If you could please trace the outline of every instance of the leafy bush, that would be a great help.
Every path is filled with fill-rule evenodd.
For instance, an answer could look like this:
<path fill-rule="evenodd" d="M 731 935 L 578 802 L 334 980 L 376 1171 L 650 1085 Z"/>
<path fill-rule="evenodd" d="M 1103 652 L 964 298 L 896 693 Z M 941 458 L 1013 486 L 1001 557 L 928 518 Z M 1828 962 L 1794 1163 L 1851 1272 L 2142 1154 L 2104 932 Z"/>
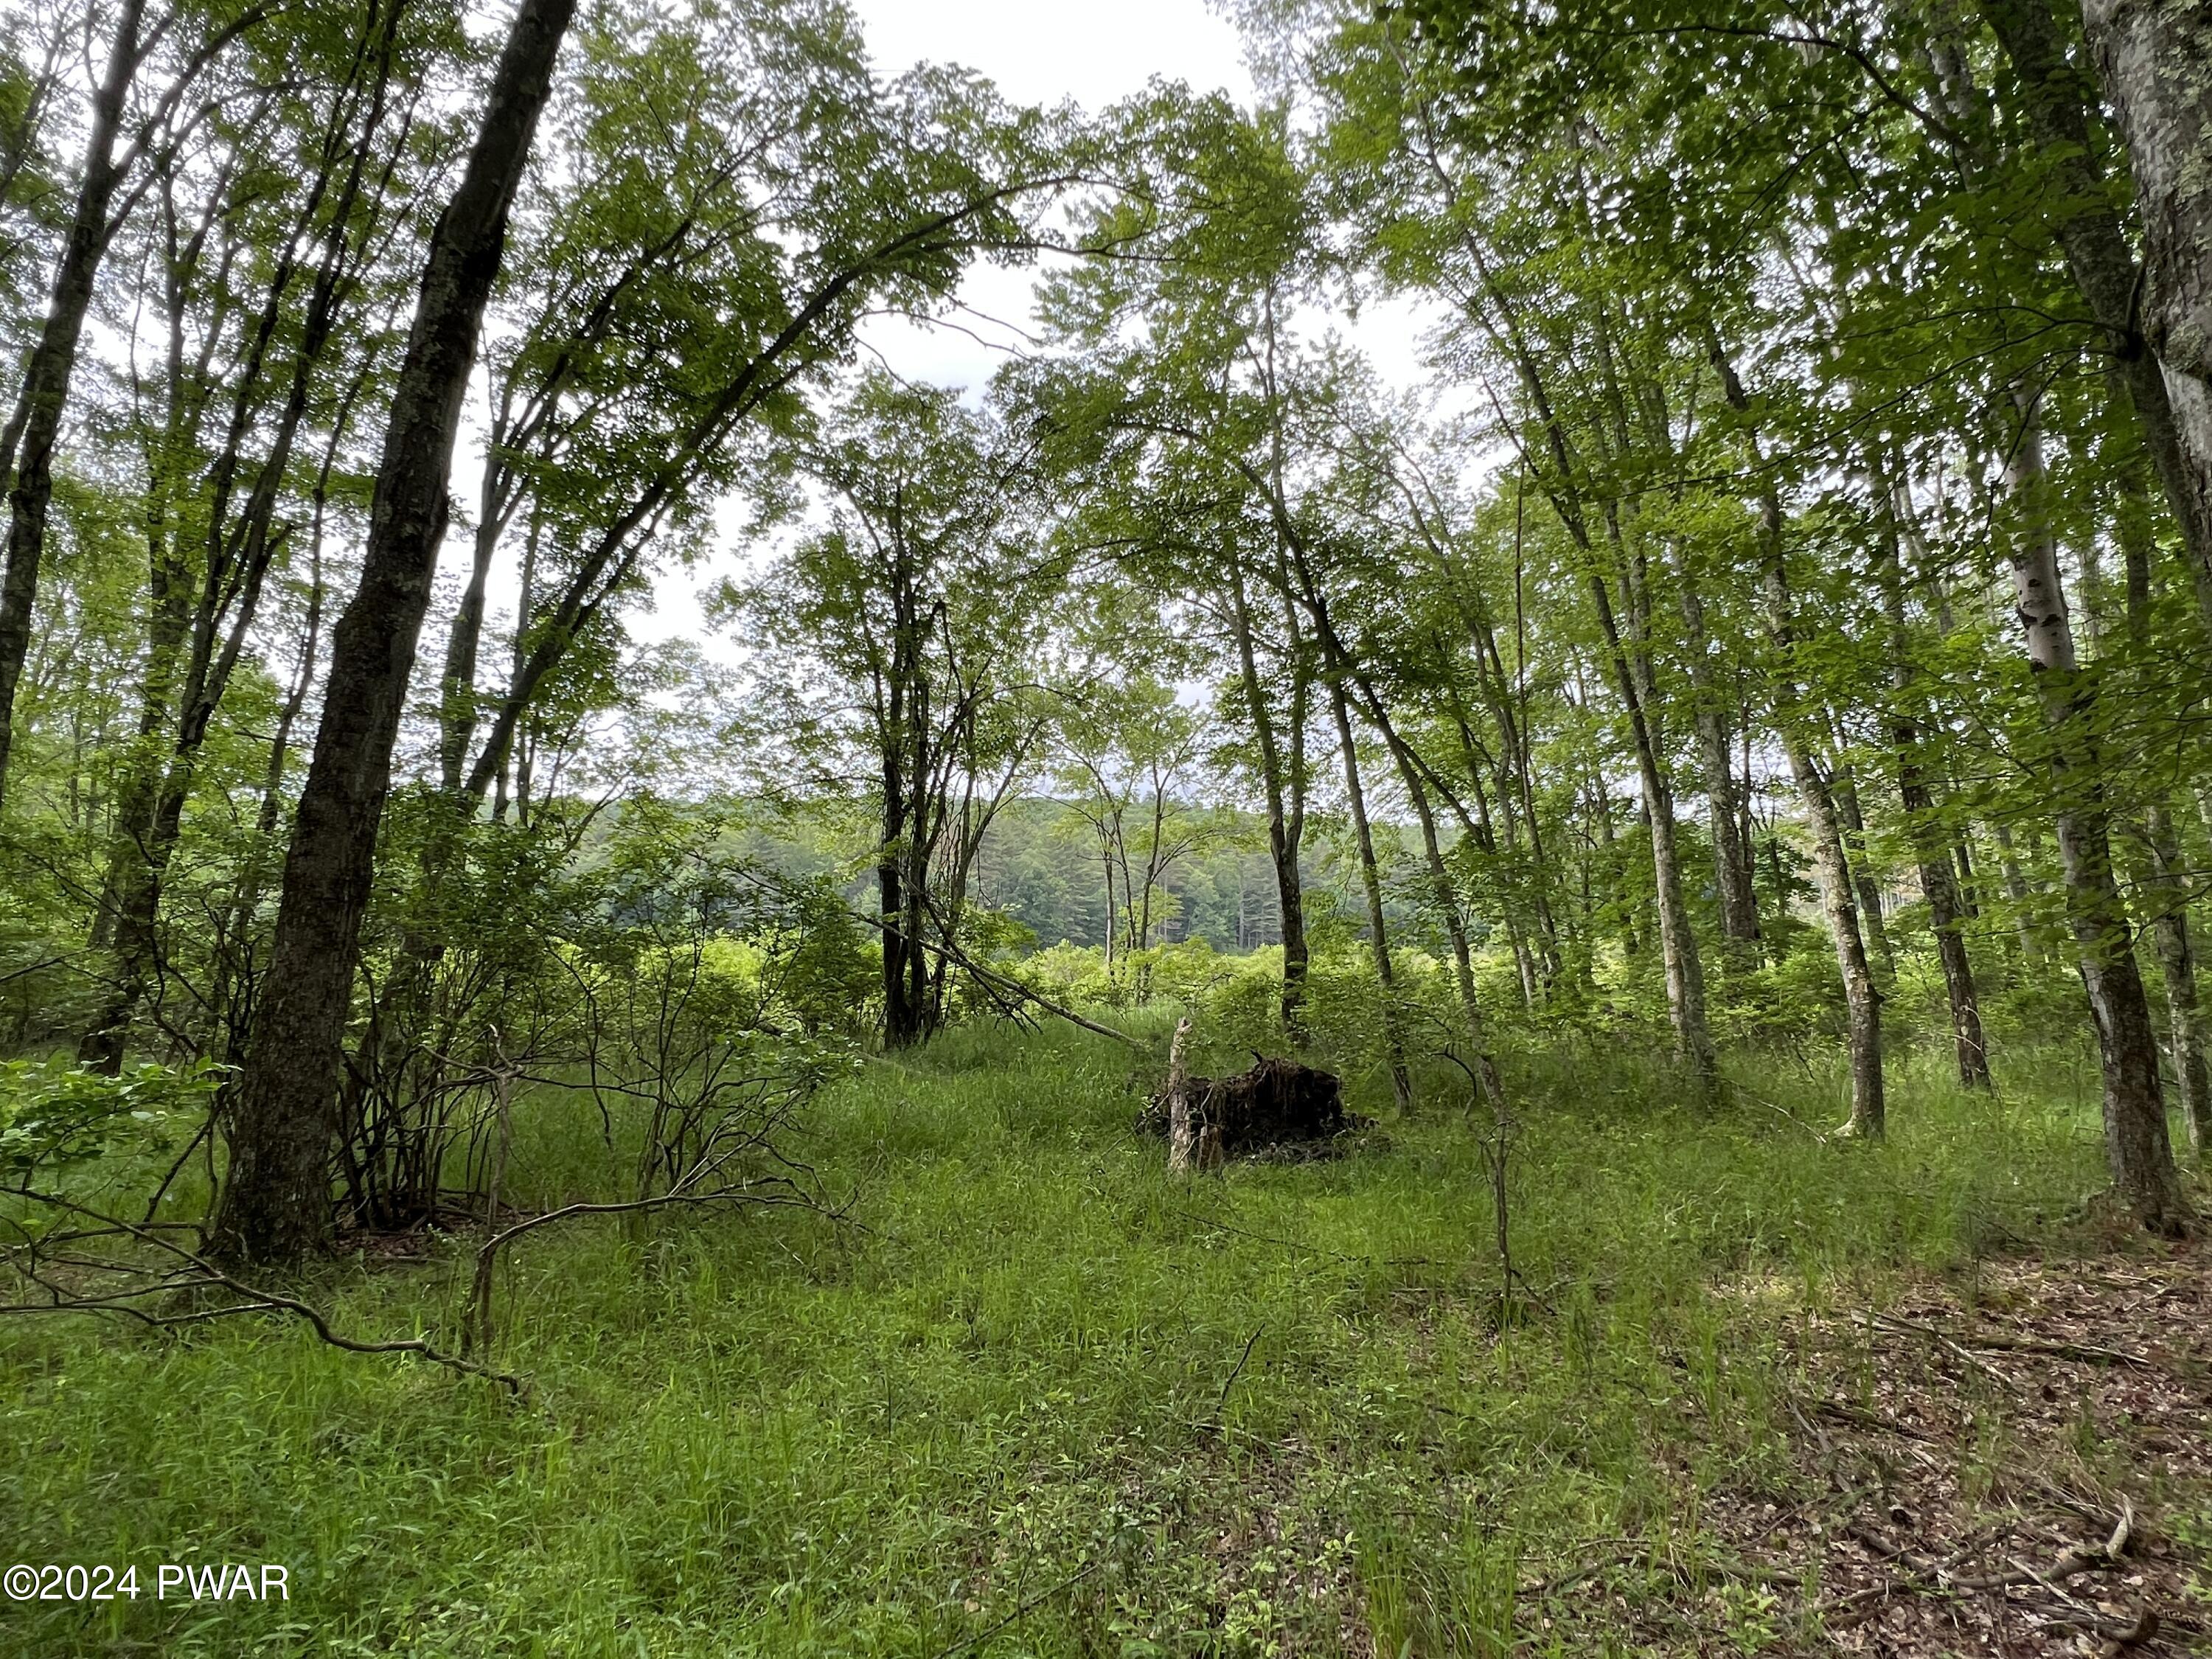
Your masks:
<path fill-rule="evenodd" d="M 54 1192 L 64 1183 L 125 1188 L 144 1183 L 151 1161 L 170 1153 L 204 1127 L 225 1068 L 210 1066 L 179 1067 L 147 1062 L 112 1078 L 88 1072 L 58 1056 L 45 1060 L 0 1062 L 0 1187 L 21 1193 Z"/>

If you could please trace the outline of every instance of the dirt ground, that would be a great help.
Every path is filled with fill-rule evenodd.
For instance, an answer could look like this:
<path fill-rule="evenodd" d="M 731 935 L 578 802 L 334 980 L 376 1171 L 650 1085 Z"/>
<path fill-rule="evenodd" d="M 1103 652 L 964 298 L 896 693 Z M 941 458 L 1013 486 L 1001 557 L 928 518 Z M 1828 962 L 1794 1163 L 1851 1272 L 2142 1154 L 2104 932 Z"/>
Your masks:
<path fill-rule="evenodd" d="M 2063 1258 L 1989 1260 L 1954 1280 L 1917 1282 L 1880 1308 L 1787 1315 L 1784 1417 L 1796 1476 L 1784 1492 L 1722 1494 L 1705 1517 L 1726 1544 L 1678 1560 L 1638 1550 L 1522 1586 L 1523 1619 L 1540 1610 L 1575 1650 L 1656 1653 L 1837 1652 L 1871 1656 L 2157 1656 L 2212 1650 L 2212 1244 L 2203 1242 Z M 1747 1286 L 1770 1319 L 1786 1288 Z"/>

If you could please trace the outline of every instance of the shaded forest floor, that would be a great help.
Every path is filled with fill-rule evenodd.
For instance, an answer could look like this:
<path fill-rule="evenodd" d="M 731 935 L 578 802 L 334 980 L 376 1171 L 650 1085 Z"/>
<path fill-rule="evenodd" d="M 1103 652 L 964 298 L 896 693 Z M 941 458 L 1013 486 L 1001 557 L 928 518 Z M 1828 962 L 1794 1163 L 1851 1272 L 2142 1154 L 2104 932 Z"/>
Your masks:
<path fill-rule="evenodd" d="M 1704 1493 L 1705 1528 L 1684 1540 L 1629 1547 L 1522 1587 L 1554 1628 L 1577 1630 L 1572 1650 L 1599 1650 L 1611 1636 L 1644 1651 L 1826 1650 L 1877 1655 L 2148 1654 L 2204 1650 L 2212 1604 L 2203 1576 L 2212 1526 L 2212 1263 L 2201 1246 L 2130 1258 L 1979 1261 L 1960 1273 L 1900 1281 L 1880 1306 L 1813 1311 L 1788 1282 L 1759 1279 L 1730 1288 L 1746 1301 L 1747 1332 L 1784 1320 L 1781 1390 L 1790 1463 L 1778 1477 L 1722 1486 Z"/>
<path fill-rule="evenodd" d="M 2102 1182 L 2088 1073 L 2073 1063 L 2015 1064 L 2042 1091 L 1976 1100 L 1901 1067 L 1887 1146 L 1823 1141 L 1814 1129 L 1840 1116 L 1833 1077 L 1787 1064 L 1746 1065 L 1736 1104 L 1702 1112 L 1632 1054 L 1599 1045 L 1521 1055 L 1508 1069 L 1522 1108 L 1510 1177 L 1515 1253 L 1531 1293 L 1502 1314 L 1482 1139 L 1437 1075 L 1416 1119 L 1372 1130 L 1343 1158 L 1174 1182 L 1130 1125 L 1152 1078 L 1103 1040 L 975 1028 L 840 1085 L 808 1109 L 801 1155 L 846 1218 L 769 1211 L 663 1224 L 642 1241 L 590 1222 L 518 1246 L 504 1288 L 502 1361 L 532 1375 L 529 1403 L 419 1364 L 338 1354 L 281 1324 L 229 1323 L 164 1341 L 62 1319 L 0 1328 L 0 1554 L 9 1562 L 275 1561 L 291 1569 L 289 1603 L 0 1604 L 0 1651 L 33 1655 L 954 1655 L 2051 1654 L 2190 1651 L 2212 1620 L 2212 1255 L 2137 1238 L 2084 1200 Z M 453 1332 L 465 1283 L 460 1239 L 413 1263 L 357 1259 L 327 1271 L 316 1293 L 358 1335 Z M 598 1191 L 595 1121 L 581 1100 L 547 1093 L 520 1102 L 514 1169 L 538 1206 Z"/>

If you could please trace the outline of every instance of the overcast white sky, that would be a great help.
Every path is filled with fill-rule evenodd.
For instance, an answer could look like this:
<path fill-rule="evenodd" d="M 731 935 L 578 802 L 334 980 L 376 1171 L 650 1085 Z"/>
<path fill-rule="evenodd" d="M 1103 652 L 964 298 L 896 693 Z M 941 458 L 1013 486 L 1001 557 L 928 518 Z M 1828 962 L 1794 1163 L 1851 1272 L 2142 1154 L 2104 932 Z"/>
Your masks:
<path fill-rule="evenodd" d="M 1138 92 L 1153 77 L 1183 81 L 1200 89 L 1225 88 L 1242 103 L 1256 95 L 1236 28 L 1203 0 L 1115 0 L 1104 4 L 1038 3 L 1038 0 L 848 0 L 861 21 L 877 71 L 888 78 L 921 61 L 957 64 L 987 76 L 1012 101 L 1051 106 L 1069 99 L 1093 112 Z M 979 265 L 963 283 L 957 326 L 930 326 L 894 319 L 875 319 L 862 337 L 895 373 L 911 380 L 978 391 L 1019 339 L 1012 331 L 1029 321 L 1033 271 Z M 632 617 L 632 635 L 641 641 L 690 635 L 717 658 L 730 654 L 730 641 L 708 636 L 699 623 L 696 598 L 729 567 L 761 550 L 732 548 L 708 571 L 669 574 L 658 585 L 655 612 Z M 1418 346 L 1422 321 L 1411 306 L 1370 305 L 1355 327 L 1339 319 L 1333 324 L 1370 358 L 1386 378 L 1407 386 L 1422 379 Z M 724 520 L 732 531 L 742 515 L 733 507 Z"/>
<path fill-rule="evenodd" d="M 1036 3 L 1036 0 L 848 0 L 862 20 L 872 56 L 883 70 L 894 71 L 920 60 L 957 63 L 986 75 L 1014 100 L 1047 104 L 1069 97 L 1093 111 L 1139 89 L 1152 75 L 1184 79 L 1202 88 L 1223 87 L 1248 100 L 1252 91 L 1236 30 L 1201 0 L 1115 0 L 1110 4 Z"/>
<path fill-rule="evenodd" d="M 887 77 L 921 61 L 956 64 L 982 74 L 1013 102 L 1051 106 L 1069 99 L 1094 112 L 1139 91 L 1152 76 L 1183 80 L 1200 89 L 1224 88 L 1243 102 L 1255 95 L 1235 27 L 1200 0 L 1118 0 L 1110 4 L 1036 3 L 1036 0 L 848 0 L 863 24 L 872 58 Z M 973 313 L 959 318 L 960 327 L 923 328 L 886 320 L 866 337 L 901 375 L 939 384 L 980 387 L 1003 357 L 993 346 L 1014 343 L 989 318 L 1018 326 L 1026 321 L 1032 272 L 980 266 L 963 286 L 962 300 Z"/>

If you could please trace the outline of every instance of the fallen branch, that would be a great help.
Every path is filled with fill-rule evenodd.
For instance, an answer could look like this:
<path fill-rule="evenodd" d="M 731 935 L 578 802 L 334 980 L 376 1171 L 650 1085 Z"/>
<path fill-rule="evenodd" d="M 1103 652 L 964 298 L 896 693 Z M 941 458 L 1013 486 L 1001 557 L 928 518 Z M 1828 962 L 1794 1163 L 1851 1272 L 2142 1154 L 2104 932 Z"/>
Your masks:
<path fill-rule="evenodd" d="M 246 1299 L 239 1304 L 179 1316 L 160 1316 L 129 1305 L 112 1295 L 72 1304 L 68 1299 L 40 1305 L 40 1310 L 123 1314 L 155 1327 L 205 1321 L 252 1312 L 281 1311 L 305 1322 L 323 1343 L 353 1354 L 405 1354 L 454 1371 L 498 1382 L 519 1400 L 528 1391 L 525 1379 L 445 1352 L 421 1338 L 376 1341 L 355 1339 L 336 1331 L 322 1311 L 305 1301 L 244 1281 L 188 1249 L 161 1237 L 158 1230 L 107 1216 L 57 1195 L 19 1187 L 9 1188 L 9 1194 L 57 1208 L 128 1235 L 188 1265 L 201 1277 L 185 1285 L 166 1277 L 145 1286 L 143 1294 L 151 1295 L 187 1288 L 222 1287 Z"/>
<path fill-rule="evenodd" d="M 2021 1583 L 2045 1582 L 2057 1585 L 2094 1568 L 2113 1565 L 2124 1555 L 2133 1536 L 2134 1517 L 2131 1503 L 2123 1498 L 2121 1514 L 2104 1545 L 2078 1543 L 2069 1547 L 2050 1568 L 2041 1572 L 2021 1564 L 2002 1573 L 1981 1577 L 1951 1580 L 1954 1588 L 1969 1591 L 2005 1588 Z"/>
<path fill-rule="evenodd" d="M 1120 1042 L 1146 1054 L 1153 1053 L 1152 1046 L 1130 1034 L 1091 1020 L 1055 1002 L 1009 976 L 981 965 L 954 947 L 938 942 L 914 938 L 907 942 L 952 963 L 988 985 L 994 985 L 1077 1027 Z M 881 919 L 848 907 L 851 916 L 887 935 L 890 930 Z"/>
<path fill-rule="evenodd" d="M 1526 1599 L 1554 1595 L 1607 1571 L 1621 1566 L 1642 1565 L 1680 1577 L 1688 1577 L 1692 1569 L 1651 1547 L 1644 1546 L 1612 1553 L 1585 1563 L 1570 1571 L 1516 1588 L 1516 1596 Z M 1798 1574 L 1747 1561 L 1732 1561 L 1707 1557 L 1695 1565 L 1722 1577 L 1785 1587 L 1799 1586 L 1803 1581 Z"/>
<path fill-rule="evenodd" d="M 1828 1417 L 1838 1422 L 1892 1434 L 1925 1443 L 1941 1443 L 1941 1437 L 1878 1414 L 1830 1400 L 1822 1399 L 1813 1401 L 1813 1411 L 1817 1415 Z"/>
<path fill-rule="evenodd" d="M 1891 1596 L 1901 1594 L 1975 1594 L 2037 1583 L 2063 1596 L 2060 1586 L 2088 1571 L 2117 1564 L 2132 1540 L 2135 1520 L 2131 1504 L 2124 1499 L 2120 1516 L 2106 1541 L 2101 1545 L 2076 1543 L 2069 1547 L 2049 1568 L 2039 1571 L 2023 1563 L 1997 1573 L 1969 1577 L 1953 1576 L 1939 1563 L 1917 1563 L 1910 1550 L 1890 1545 L 1871 1528 L 1852 1528 L 1850 1534 L 1875 1552 L 1879 1559 L 1901 1559 L 1916 1568 L 1911 1574 L 1839 1597 L 1814 1609 L 1825 1628 L 1832 1632 L 1849 1629 L 1876 1615 Z"/>
<path fill-rule="evenodd" d="M 1249 1362 L 1257 1341 L 1266 1328 L 1264 1321 L 1255 1328 L 1248 1340 L 1237 1361 L 1223 1383 L 1217 1402 L 1215 1416 L 1217 1421 L 1224 1414 L 1230 1392 Z"/>
<path fill-rule="evenodd" d="M 1970 1346 L 1992 1352 L 2049 1356 L 2077 1363 L 2149 1370 L 2155 1369 L 2154 1363 L 2145 1355 L 2092 1345 L 1987 1334 L 1972 1334 L 1960 1339 Z"/>
<path fill-rule="evenodd" d="M 1956 1358 L 2008 1388 L 2018 1388 L 2017 1381 L 2008 1373 L 1996 1367 L 1943 1331 L 1925 1323 L 1867 1310 L 1863 1316 L 1869 1329 L 1884 1328 L 1899 1333 L 1921 1335 L 1951 1352 Z"/>
<path fill-rule="evenodd" d="M 2146 1355 L 2094 1345 L 1979 1332 L 1949 1333 L 1927 1322 L 1891 1315 L 1869 1314 L 1871 1319 L 1891 1328 L 1924 1334 L 1960 1352 L 1969 1349 L 1986 1352 L 2050 1357 L 2076 1363 L 2154 1370 L 2156 1364 Z"/>

